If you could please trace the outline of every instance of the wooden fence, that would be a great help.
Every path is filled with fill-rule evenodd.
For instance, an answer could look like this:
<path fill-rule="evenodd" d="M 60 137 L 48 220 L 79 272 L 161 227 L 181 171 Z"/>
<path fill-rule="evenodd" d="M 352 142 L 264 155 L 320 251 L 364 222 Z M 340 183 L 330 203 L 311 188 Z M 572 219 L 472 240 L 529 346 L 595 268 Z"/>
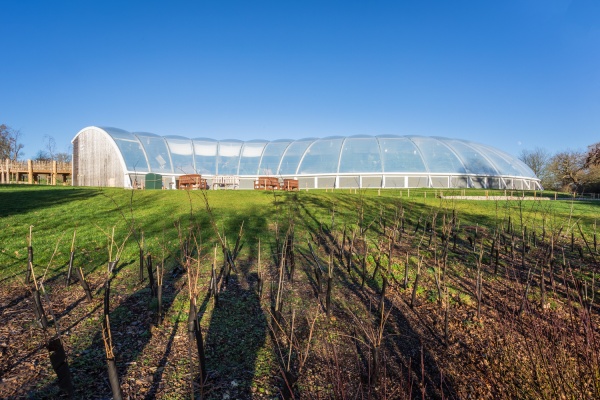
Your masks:
<path fill-rule="evenodd" d="M 71 182 L 72 172 L 72 164 L 63 162 L 51 161 L 35 161 L 31 160 L 23 161 L 14 161 L 7 159 L 0 162 L 0 183 L 5 184 L 12 183 L 38 184 L 45 181 L 46 184 L 55 185 L 59 183 L 66 184 Z"/>

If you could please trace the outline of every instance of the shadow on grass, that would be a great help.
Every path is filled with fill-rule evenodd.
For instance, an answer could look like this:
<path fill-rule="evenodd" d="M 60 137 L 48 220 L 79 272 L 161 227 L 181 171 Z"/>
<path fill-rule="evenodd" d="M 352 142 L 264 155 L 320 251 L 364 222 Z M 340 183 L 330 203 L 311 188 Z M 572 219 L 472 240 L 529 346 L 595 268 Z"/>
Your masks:
<path fill-rule="evenodd" d="M 264 347 L 267 327 L 266 319 L 262 311 L 259 299 L 254 287 L 245 282 L 239 282 L 238 279 L 245 279 L 247 269 L 240 266 L 241 274 L 232 275 L 226 288 L 219 296 L 218 306 L 213 310 L 205 339 L 206 344 L 205 349 L 210 391 L 208 398 L 251 398 L 253 381 L 256 373 L 256 366 L 262 362 L 259 358 L 260 349 Z"/>
<path fill-rule="evenodd" d="M 58 205 L 65 204 L 75 201 L 84 200 L 97 196 L 102 192 L 99 190 L 83 189 L 79 189 L 71 187 L 65 188 L 56 188 L 29 186 L 20 186 L 16 189 L 14 185 L 0 185 L 0 197 L 3 205 L 0 209 L 0 217 L 5 217 L 17 214 L 30 212 L 37 209 L 53 207 Z"/>

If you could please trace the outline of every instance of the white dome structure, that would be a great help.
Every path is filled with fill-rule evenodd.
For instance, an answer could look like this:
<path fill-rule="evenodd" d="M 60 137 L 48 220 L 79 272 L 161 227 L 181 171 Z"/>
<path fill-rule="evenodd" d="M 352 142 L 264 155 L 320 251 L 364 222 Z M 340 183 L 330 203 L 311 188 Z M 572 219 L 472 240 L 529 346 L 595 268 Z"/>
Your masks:
<path fill-rule="evenodd" d="M 186 174 L 199 174 L 207 178 L 225 175 L 239 176 L 240 188 L 252 188 L 254 180 L 259 176 L 273 176 L 300 180 L 300 188 L 408 188 L 413 187 L 523 189 L 541 189 L 539 180 L 531 169 L 517 158 L 490 146 L 463 140 L 437 137 L 387 135 L 314 138 L 295 140 L 217 140 L 206 138 L 189 138 L 178 136 L 160 136 L 145 132 L 131 133 L 120 129 L 93 127 L 83 128 L 73 139 L 73 183 L 77 186 L 105 186 L 128 187 L 148 173 L 160 174 L 166 183 L 175 182 L 178 176 Z"/>

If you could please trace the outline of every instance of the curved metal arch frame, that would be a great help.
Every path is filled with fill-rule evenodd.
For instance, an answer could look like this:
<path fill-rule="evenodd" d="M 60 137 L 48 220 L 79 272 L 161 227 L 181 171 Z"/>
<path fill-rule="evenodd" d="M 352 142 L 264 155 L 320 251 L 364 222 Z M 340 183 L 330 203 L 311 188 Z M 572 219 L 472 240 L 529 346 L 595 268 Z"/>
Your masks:
<path fill-rule="evenodd" d="M 431 177 L 441 175 L 437 173 L 432 173 L 430 166 L 424 157 L 424 151 L 413 138 L 425 138 L 441 145 L 455 157 L 463 168 L 464 173 L 450 173 L 442 175 L 450 176 L 480 177 L 506 179 L 517 179 L 530 182 L 534 180 L 539 188 L 539 180 L 526 165 L 515 165 L 516 158 L 488 145 L 457 139 L 448 139 L 441 137 L 433 137 L 409 135 L 404 136 L 398 135 L 356 135 L 347 137 L 339 136 L 332 136 L 321 138 L 306 138 L 295 140 L 281 139 L 276 141 L 262 140 L 255 140 L 261 143 L 262 147 L 256 173 L 251 175 L 243 174 L 247 179 L 260 174 L 260 169 L 267 151 L 270 145 L 279 142 L 286 142 L 285 146 L 277 155 L 278 159 L 276 175 L 300 177 L 334 176 L 337 183 L 342 176 L 357 174 L 363 176 L 382 176 L 382 186 L 385 186 L 385 177 L 389 176 L 422 174 L 428 177 L 430 187 L 432 184 Z M 182 140 L 190 146 L 191 151 L 190 155 L 193 169 L 197 171 L 195 139 L 179 136 L 162 136 L 147 132 L 136 132 L 132 133 L 121 129 L 90 126 L 79 131 L 72 141 L 87 130 L 93 130 L 101 133 L 108 138 L 113 148 L 118 154 L 118 159 L 125 174 L 136 173 L 145 173 L 128 169 L 126 160 L 110 130 L 114 129 L 123 132 L 124 140 L 137 143 L 146 163 L 147 172 L 154 172 L 149 159 L 148 150 L 139 135 L 145 135 L 161 138 L 169 159 L 171 174 L 182 175 L 175 168 L 172 157 L 172 150 L 168 139 L 175 139 Z M 340 172 L 344 146 L 348 144 L 351 138 L 375 140 L 378 154 L 381 165 L 381 172 L 360 172 L 344 173 Z M 382 139 L 396 139 L 405 140 L 413 146 L 416 151 L 425 170 L 416 172 L 387 171 L 382 145 Z M 333 151 L 332 155 L 337 157 L 335 172 L 300 174 L 300 169 L 308 154 L 317 144 L 336 139 L 341 139 L 338 150 Z M 482 157 L 493 170 L 494 174 L 481 174 L 468 170 L 465 159 L 460 150 L 456 148 L 458 143 Z M 241 143 L 237 154 L 237 163 L 235 171 L 239 175 L 243 151 L 252 141 L 206 139 L 216 143 L 215 166 L 214 176 L 219 174 L 219 160 L 221 156 L 221 147 L 223 143 L 232 142 Z M 293 173 L 281 174 L 282 163 L 296 143 L 300 145 L 298 153 L 298 162 Z M 494 160 L 495 156 L 514 169 L 506 174 Z"/>
<path fill-rule="evenodd" d="M 465 141 L 460 141 L 460 143 L 469 148 L 484 158 L 494 169 L 497 175 L 501 175 L 501 172 L 496 164 L 487 156 L 484 153 L 470 145 L 471 144 Z M 452 142 L 447 145 L 452 146 Z"/>

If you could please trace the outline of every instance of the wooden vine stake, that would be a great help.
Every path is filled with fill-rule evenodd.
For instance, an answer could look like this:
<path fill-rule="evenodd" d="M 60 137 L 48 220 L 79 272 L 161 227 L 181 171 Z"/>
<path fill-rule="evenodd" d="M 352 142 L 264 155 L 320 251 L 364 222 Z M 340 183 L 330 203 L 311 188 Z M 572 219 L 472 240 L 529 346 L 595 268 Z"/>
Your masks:
<path fill-rule="evenodd" d="M 152 259 L 152 255 L 148 254 L 146 263 L 148 272 L 150 291 L 151 289 L 151 295 L 152 297 L 156 297 L 157 293 L 156 292 L 155 281 L 153 272 Z"/>
<path fill-rule="evenodd" d="M 483 245 L 483 241 L 480 248 L 480 253 L 477 262 L 477 271 L 476 286 L 477 308 L 477 318 L 479 319 L 481 311 L 482 297 L 482 287 L 483 283 L 482 276 L 482 268 Z"/>
<path fill-rule="evenodd" d="M 142 230 L 141 232 L 141 236 L 139 252 L 139 277 L 141 283 L 144 279 L 144 235 Z"/>
<path fill-rule="evenodd" d="M 349 250 L 347 254 L 347 272 L 350 274 L 352 270 L 353 257 L 354 247 L 354 243 L 356 234 L 356 230 L 354 228 L 352 231 L 352 236 L 349 242 Z"/>
<path fill-rule="evenodd" d="M 333 271 L 332 260 L 333 254 L 330 254 L 329 260 L 328 271 L 327 283 L 326 304 L 326 311 L 327 317 L 330 317 L 331 313 L 331 297 L 332 291 Z"/>
<path fill-rule="evenodd" d="M 406 258 L 404 275 L 403 288 L 406 290 L 408 287 L 408 282 L 409 276 L 408 278 L 409 270 L 409 256 L 408 251 L 406 254 Z"/>
<path fill-rule="evenodd" d="M 27 267 L 26 282 L 28 285 L 31 281 L 33 270 L 33 257 L 32 236 L 32 231 L 33 225 L 30 225 L 29 229 L 28 244 L 28 260 Z"/>
<path fill-rule="evenodd" d="M 448 347 L 450 343 L 449 332 L 449 306 L 450 308 L 449 299 L 449 294 L 448 287 L 446 284 L 444 287 L 445 302 L 444 319 L 444 338 L 445 346 Z"/>
<path fill-rule="evenodd" d="M 114 400 L 122 400 L 123 397 L 119 381 L 117 369 L 115 361 L 115 356 L 113 350 L 112 337 L 110 327 L 110 319 L 108 314 L 105 314 L 102 326 L 102 333 L 105 349 L 109 379 L 110 384 Z"/>
<path fill-rule="evenodd" d="M 278 322 L 281 321 L 282 316 L 281 312 L 283 304 L 284 277 L 287 247 L 287 241 L 284 241 L 283 246 L 281 253 L 281 257 L 279 261 L 278 276 L 278 282 L 276 295 L 274 307 L 274 314 Z"/>
<path fill-rule="evenodd" d="M 416 296 L 419 282 L 421 273 L 421 267 L 423 259 L 423 257 L 420 257 L 417 263 L 417 271 L 414 283 L 414 285 L 411 298 L 410 307 L 414 308 L 416 301 Z"/>
<path fill-rule="evenodd" d="M 73 235 L 72 243 L 71 245 L 69 261 L 68 266 L 68 271 L 66 281 L 67 288 L 70 284 L 72 273 L 74 258 L 74 250 L 76 234 L 76 230 L 75 228 Z"/>
<path fill-rule="evenodd" d="M 91 290 L 86 280 L 81 267 L 77 268 L 76 267 L 76 271 L 77 277 L 86 295 L 86 297 L 87 301 L 91 302 L 92 300 L 92 295 Z"/>
<path fill-rule="evenodd" d="M 217 247 L 215 244 L 214 250 L 212 267 L 211 276 L 211 287 L 210 289 L 212 293 L 214 301 L 214 306 L 216 307 L 218 306 L 218 302 L 219 292 L 217 276 L 216 272 L 217 256 Z"/>
<path fill-rule="evenodd" d="M 317 288 L 317 297 L 319 298 L 322 291 L 322 285 L 321 280 L 322 274 L 322 270 L 320 266 L 319 260 L 313 249 L 311 244 L 309 240 L 307 239 L 308 246 L 314 261 L 315 262 L 314 267 L 314 271 Z"/>
<path fill-rule="evenodd" d="M 45 330 L 48 328 L 48 321 L 41 301 L 40 292 L 40 288 L 37 281 L 33 267 L 33 263 L 28 263 L 28 276 L 30 281 L 33 281 L 34 286 L 32 291 L 32 295 L 34 304 L 34 313 L 36 322 L 41 329 Z M 29 245 L 30 250 L 31 248 L 31 232 L 32 226 L 30 226 Z M 31 256 L 33 253 L 31 250 Z"/>
<path fill-rule="evenodd" d="M 201 398 L 203 398 L 204 392 L 204 385 L 206 381 L 206 365 L 203 341 L 200 324 L 197 312 L 196 301 L 198 294 L 198 278 L 200 271 L 200 249 L 198 248 L 197 268 L 194 269 L 188 256 L 186 263 L 187 265 L 188 283 L 189 306 L 188 323 L 188 354 L 190 361 L 190 365 L 193 365 L 193 353 L 194 341 L 196 346 L 199 363 L 200 377 L 201 378 L 200 393 Z M 192 399 L 195 398 L 194 392 L 195 392 L 194 374 L 190 372 L 190 394 Z"/>
<path fill-rule="evenodd" d="M 287 249 L 286 262 L 289 267 L 289 279 L 292 284 L 294 280 L 295 266 L 295 256 L 294 251 L 295 253 L 294 238 L 294 223 L 291 218 L 290 226 L 287 237 Z"/>
<path fill-rule="evenodd" d="M 107 278 L 104 284 L 103 318 L 102 323 L 102 330 L 109 380 L 114 400 L 122 400 L 122 393 L 119 381 L 115 358 L 110 325 L 110 319 L 109 315 L 110 309 L 110 296 L 111 282 L 114 275 L 116 265 L 119 260 L 111 260 L 114 240 L 114 227 L 113 229 L 111 239 L 111 243 L 109 247 L 109 260 L 107 270 Z"/>
<path fill-rule="evenodd" d="M 259 300 L 259 302 L 262 297 L 264 283 L 264 280 L 262 275 L 261 264 L 261 241 L 259 237 L 258 246 L 258 250 L 257 271 L 257 289 Z"/>
<path fill-rule="evenodd" d="M 387 275 L 387 273 L 383 273 L 382 276 L 382 288 L 379 306 L 378 307 L 378 312 L 379 316 L 380 324 L 383 324 L 385 313 L 385 301 L 388 282 Z"/>
<path fill-rule="evenodd" d="M 75 274 L 77 279 L 85 292 L 87 301 L 92 301 L 92 295 L 89 286 L 85 280 L 83 272 L 80 266 L 79 268 L 75 268 Z M 76 230 L 75 228 L 73 235 L 70 254 L 68 270 L 66 284 L 69 287 L 72 275 L 74 261 L 75 251 Z"/>
<path fill-rule="evenodd" d="M 164 266 L 165 261 L 164 252 L 164 246 L 163 248 L 162 261 L 156 265 L 157 283 L 157 297 L 158 309 L 157 322 L 160 326 L 162 323 L 163 306 L 162 301 L 163 284 Z"/>

